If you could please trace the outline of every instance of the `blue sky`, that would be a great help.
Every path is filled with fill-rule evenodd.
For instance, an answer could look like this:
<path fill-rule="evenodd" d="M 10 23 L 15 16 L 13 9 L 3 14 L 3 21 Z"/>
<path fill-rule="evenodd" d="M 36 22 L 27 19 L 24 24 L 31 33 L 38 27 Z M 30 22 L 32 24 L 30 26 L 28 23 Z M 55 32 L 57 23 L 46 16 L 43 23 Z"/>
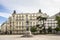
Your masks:
<path fill-rule="evenodd" d="M 29 12 L 30 13 L 34 12 L 38 12 L 39 9 L 41 9 L 43 13 L 47 13 L 50 17 L 51 16 L 59 12 L 60 10 L 60 0 L 0 0 L 0 24 L 1 24 L 5 21 L 6 21 L 9 16 L 13 13 L 13 9 L 14 10 L 18 11 L 16 12 L 19 13 L 17 12 L 22 13 L 23 12 L 24 13 Z"/>
<path fill-rule="evenodd" d="M 11 11 L 5 7 L 3 7 L 5 6 L 0 4 L 0 25 L 7 20 Z M 8 13 L 9 13 L 9 14 L 8 15 Z"/>
<path fill-rule="evenodd" d="M 8 9 L 5 7 L 3 7 L 5 6 L 0 4 L 0 12 L 2 12 L 6 13 L 10 12 L 9 9 Z"/>

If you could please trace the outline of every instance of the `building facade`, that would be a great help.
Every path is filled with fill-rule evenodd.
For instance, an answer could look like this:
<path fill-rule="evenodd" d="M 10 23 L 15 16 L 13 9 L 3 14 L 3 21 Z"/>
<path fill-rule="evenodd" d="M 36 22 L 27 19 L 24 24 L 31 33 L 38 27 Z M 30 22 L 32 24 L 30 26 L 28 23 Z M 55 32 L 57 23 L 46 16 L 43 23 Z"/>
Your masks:
<path fill-rule="evenodd" d="M 46 23 L 45 21 L 46 25 L 45 24 L 46 28 L 51 27 L 53 29 L 57 27 L 57 24 L 58 26 L 56 19 L 55 21 L 56 17 L 56 16 L 60 16 L 60 12 L 58 12 L 58 13 L 52 16 L 47 18 Z"/>
<path fill-rule="evenodd" d="M 57 21 L 53 18 L 47 18 L 46 23 L 45 21 L 45 26 L 48 30 L 48 27 L 52 27 L 50 28 L 55 29 L 57 26 Z"/>
<path fill-rule="evenodd" d="M 16 13 L 16 11 L 13 12 L 12 16 L 10 16 L 6 22 L 2 25 L 1 26 L 1 31 L 4 32 L 10 33 L 13 34 L 21 34 L 25 33 L 25 32 L 26 30 L 28 26 L 30 30 L 31 27 L 38 25 L 36 24 L 41 24 L 37 19 L 38 16 L 42 16 L 47 17 L 48 15 L 44 13 L 40 12 L 42 11 L 40 9 L 39 12 L 35 13 Z M 28 24 L 27 25 L 27 23 L 28 23 Z"/>

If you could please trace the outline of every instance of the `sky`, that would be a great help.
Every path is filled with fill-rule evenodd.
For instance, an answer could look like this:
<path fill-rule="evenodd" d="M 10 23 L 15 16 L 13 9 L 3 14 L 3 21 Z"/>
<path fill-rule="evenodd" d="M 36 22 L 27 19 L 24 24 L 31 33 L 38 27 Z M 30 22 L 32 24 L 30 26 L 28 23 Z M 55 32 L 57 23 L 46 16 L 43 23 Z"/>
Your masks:
<path fill-rule="evenodd" d="M 60 0 L 0 0 L 0 24 L 1 24 L 5 21 L 6 21 L 9 16 L 13 13 L 13 10 L 16 10 L 18 14 L 19 13 L 28 13 L 26 12 L 30 13 L 34 13 L 33 12 L 35 13 L 39 11 L 37 10 L 41 9 L 42 12 L 47 14 L 47 15 L 51 16 L 59 12 L 60 12 Z"/>

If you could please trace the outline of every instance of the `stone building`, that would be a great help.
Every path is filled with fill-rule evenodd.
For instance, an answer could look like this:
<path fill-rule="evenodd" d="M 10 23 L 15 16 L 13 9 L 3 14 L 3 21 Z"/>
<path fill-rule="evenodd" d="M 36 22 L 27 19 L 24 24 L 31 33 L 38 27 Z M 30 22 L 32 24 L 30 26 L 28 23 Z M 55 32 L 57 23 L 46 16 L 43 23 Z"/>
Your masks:
<path fill-rule="evenodd" d="M 40 23 L 37 19 L 38 16 L 42 16 L 47 17 L 48 15 L 44 13 L 40 12 L 42 11 L 40 9 L 39 12 L 35 13 L 16 13 L 16 11 L 13 12 L 12 16 L 9 17 L 8 20 L 1 25 L 1 29 L 2 33 L 6 32 L 7 30 L 8 33 L 15 34 L 21 34 L 25 33 L 27 27 L 29 27 L 30 30 L 30 27 L 36 26 L 37 24 L 41 24 Z M 26 22 L 28 21 L 28 26 Z"/>

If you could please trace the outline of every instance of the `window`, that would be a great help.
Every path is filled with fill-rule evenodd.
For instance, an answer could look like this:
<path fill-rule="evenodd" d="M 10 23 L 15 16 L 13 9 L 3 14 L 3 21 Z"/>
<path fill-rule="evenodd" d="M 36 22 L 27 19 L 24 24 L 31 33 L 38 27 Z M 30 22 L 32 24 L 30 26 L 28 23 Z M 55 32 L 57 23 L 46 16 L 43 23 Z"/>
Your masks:
<path fill-rule="evenodd" d="M 30 22 L 31 27 L 32 26 L 32 22 Z"/>
<path fill-rule="evenodd" d="M 35 22 L 32 23 L 35 25 Z"/>

